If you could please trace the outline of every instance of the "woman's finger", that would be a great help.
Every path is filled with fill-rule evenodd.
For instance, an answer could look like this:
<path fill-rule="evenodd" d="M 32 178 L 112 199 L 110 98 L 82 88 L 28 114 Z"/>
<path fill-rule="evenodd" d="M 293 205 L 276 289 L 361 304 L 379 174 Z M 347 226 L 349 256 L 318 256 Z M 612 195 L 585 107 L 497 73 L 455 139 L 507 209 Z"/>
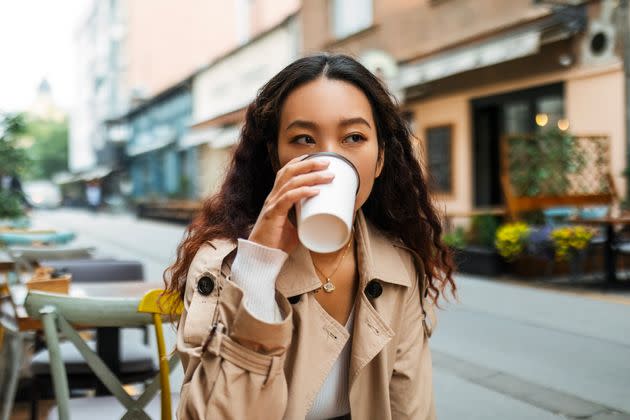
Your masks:
<path fill-rule="evenodd" d="M 295 176 L 310 172 L 319 171 L 325 169 L 329 166 L 329 162 L 324 160 L 308 159 L 303 161 L 290 162 L 279 171 L 276 177 L 276 186 L 281 186 Z"/>
<path fill-rule="evenodd" d="M 277 202 L 275 202 L 270 210 L 274 216 L 278 216 L 287 217 L 289 211 L 293 205 L 302 199 L 312 197 L 320 193 L 318 187 L 308 186 L 298 187 L 282 194 Z"/>
<path fill-rule="evenodd" d="M 279 196 L 290 190 L 298 188 L 305 186 L 312 186 L 326 184 L 330 183 L 334 178 L 334 173 L 327 171 L 319 171 L 315 172 L 311 172 L 295 176 L 281 186 L 277 190 L 277 195 Z"/>

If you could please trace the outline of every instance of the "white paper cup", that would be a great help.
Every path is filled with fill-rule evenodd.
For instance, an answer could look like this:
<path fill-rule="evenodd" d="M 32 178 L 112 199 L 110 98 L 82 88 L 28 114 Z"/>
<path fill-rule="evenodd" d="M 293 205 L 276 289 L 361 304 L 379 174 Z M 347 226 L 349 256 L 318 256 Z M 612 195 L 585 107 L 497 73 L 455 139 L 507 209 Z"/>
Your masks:
<path fill-rule="evenodd" d="M 318 195 L 302 200 L 296 204 L 298 228 L 298 236 L 302 244 L 309 249 L 318 253 L 327 253 L 334 252 L 342 248 L 350 238 L 352 226 L 356 197 L 359 187 L 359 175 L 354 165 L 348 160 L 339 154 L 328 152 L 311 154 L 304 159 L 325 160 L 331 162 L 327 170 L 335 174 L 332 183 L 316 185 L 320 191 Z"/>

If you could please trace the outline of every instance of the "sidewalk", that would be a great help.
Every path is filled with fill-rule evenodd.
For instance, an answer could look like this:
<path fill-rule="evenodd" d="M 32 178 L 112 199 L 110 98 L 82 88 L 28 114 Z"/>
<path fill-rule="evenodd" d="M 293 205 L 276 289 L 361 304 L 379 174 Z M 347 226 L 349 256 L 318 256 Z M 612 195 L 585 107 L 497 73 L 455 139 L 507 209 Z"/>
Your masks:
<path fill-rule="evenodd" d="M 434 363 L 437 367 L 483 387 L 554 413 L 583 418 L 601 418 L 592 416 L 623 412 L 630 420 L 630 308 L 630 304 L 612 303 L 580 296 L 541 289 L 523 287 L 470 277 L 458 276 L 461 302 L 439 313 L 440 323 L 432 340 Z"/>

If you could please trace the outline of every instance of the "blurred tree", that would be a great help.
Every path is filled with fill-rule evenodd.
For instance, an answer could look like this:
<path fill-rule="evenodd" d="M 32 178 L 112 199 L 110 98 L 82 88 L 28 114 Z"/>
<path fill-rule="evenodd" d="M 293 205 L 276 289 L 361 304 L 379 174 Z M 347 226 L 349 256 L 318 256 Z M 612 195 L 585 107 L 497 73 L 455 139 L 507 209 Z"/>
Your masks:
<path fill-rule="evenodd" d="M 18 147 L 18 140 L 23 136 L 26 131 L 26 124 L 23 114 L 4 114 L 0 113 L 0 174 L 21 175 L 30 165 L 30 161 L 24 149 Z"/>
<path fill-rule="evenodd" d="M 68 128 L 67 121 L 55 121 L 36 119 L 27 121 L 25 132 L 19 143 L 27 150 L 28 155 L 33 162 L 26 175 L 29 179 L 51 179 L 54 174 L 68 170 Z"/>
<path fill-rule="evenodd" d="M 19 176 L 25 172 L 30 166 L 30 161 L 25 150 L 18 146 L 18 141 L 24 134 L 26 130 L 25 120 L 22 114 L 0 114 L 0 219 L 5 218 L 13 219 L 23 215 L 23 210 L 22 203 L 25 203 L 19 180 Z"/>

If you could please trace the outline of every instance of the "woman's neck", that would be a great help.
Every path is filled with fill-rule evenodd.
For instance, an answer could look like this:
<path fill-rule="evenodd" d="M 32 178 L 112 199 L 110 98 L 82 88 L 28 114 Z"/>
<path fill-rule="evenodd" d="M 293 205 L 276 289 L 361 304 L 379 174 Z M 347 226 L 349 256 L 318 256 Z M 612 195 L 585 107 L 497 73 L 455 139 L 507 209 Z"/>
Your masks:
<path fill-rule="evenodd" d="M 340 250 L 330 253 L 318 253 L 310 250 L 310 253 L 312 260 L 317 266 L 323 269 L 333 267 L 339 262 L 343 255 L 347 253 L 346 258 L 351 257 L 354 253 L 353 251 L 354 247 L 354 243 L 351 244 L 346 243 Z M 350 241 L 354 242 L 354 237 L 351 237 Z"/>

